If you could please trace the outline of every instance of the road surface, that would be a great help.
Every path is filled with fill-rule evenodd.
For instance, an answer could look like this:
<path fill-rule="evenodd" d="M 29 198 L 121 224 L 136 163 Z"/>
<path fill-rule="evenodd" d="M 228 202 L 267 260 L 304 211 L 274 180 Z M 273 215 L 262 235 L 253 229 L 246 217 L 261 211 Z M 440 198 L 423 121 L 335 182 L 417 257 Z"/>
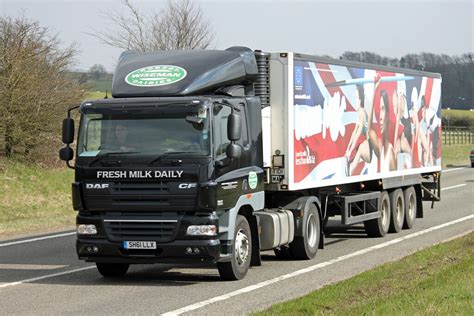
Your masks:
<path fill-rule="evenodd" d="M 310 261 L 283 261 L 276 259 L 272 252 L 264 252 L 263 257 L 263 266 L 252 268 L 244 280 L 233 282 L 222 282 L 215 267 L 205 266 L 194 268 L 188 266 L 172 267 L 168 265 L 133 265 L 124 278 L 113 280 L 103 279 L 92 264 L 76 260 L 74 232 L 0 241 L 0 298 L 1 314 L 7 315 L 26 314 L 99 314 L 103 315 L 124 314 L 162 314 L 173 315 L 185 313 L 194 314 L 242 314 L 265 308 L 277 302 L 297 297 L 328 284 L 347 278 L 386 262 L 393 261 L 413 252 L 473 230 L 474 220 L 474 168 L 456 168 L 443 173 L 442 184 L 442 202 L 436 203 L 434 209 L 430 209 L 430 204 L 425 202 L 425 217 L 417 220 L 413 229 L 396 234 L 389 234 L 384 238 L 367 238 L 362 226 L 340 227 L 329 221 L 330 233 L 325 240 L 325 250 L 319 250 L 317 257 Z"/>

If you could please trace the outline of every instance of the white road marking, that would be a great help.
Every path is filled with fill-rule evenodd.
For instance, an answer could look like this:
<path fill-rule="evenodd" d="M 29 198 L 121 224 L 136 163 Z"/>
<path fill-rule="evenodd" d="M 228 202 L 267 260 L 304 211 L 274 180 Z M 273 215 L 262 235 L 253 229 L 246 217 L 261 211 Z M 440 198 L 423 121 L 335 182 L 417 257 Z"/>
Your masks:
<path fill-rule="evenodd" d="M 454 171 L 464 169 L 466 169 L 466 167 L 461 167 L 457 168 L 453 168 L 447 169 L 443 169 L 442 172 L 443 173 Z"/>
<path fill-rule="evenodd" d="M 18 285 L 26 283 L 29 283 L 41 280 L 55 277 L 73 273 L 91 269 L 95 268 L 95 264 L 94 266 L 89 266 L 72 270 L 42 276 L 23 280 L 15 282 L 7 283 L 0 284 L 0 288 L 4 288 Z"/>
<path fill-rule="evenodd" d="M 448 190 L 461 187 L 466 186 L 466 184 L 458 184 L 460 185 L 456 185 L 448 187 L 442 188 L 441 191 Z"/>
<path fill-rule="evenodd" d="M 32 264 L 0 264 L 0 269 L 15 270 L 51 270 L 63 268 L 68 267 L 68 265 L 52 265 Z"/>
<path fill-rule="evenodd" d="M 412 234 L 401 237 L 376 245 L 348 254 L 336 258 L 328 261 L 324 262 L 287 274 L 265 281 L 254 284 L 229 293 L 214 297 L 210 299 L 186 306 L 182 308 L 162 314 L 162 316 L 171 316 L 178 315 L 198 309 L 213 303 L 226 300 L 235 296 L 253 291 L 278 282 L 287 279 L 307 273 L 363 254 L 395 244 L 402 242 L 402 241 L 414 238 L 442 228 L 474 218 L 474 215 L 470 215 L 465 217 L 420 231 Z"/>
<path fill-rule="evenodd" d="M 1 244 L 0 243 L 0 247 L 9 246 L 19 244 L 26 243 L 43 240 L 54 238 L 62 237 L 66 236 L 75 235 L 76 233 L 76 231 L 72 231 L 74 232 L 70 232 L 59 234 L 47 236 L 35 238 L 23 240 L 13 242 L 9 242 Z"/>

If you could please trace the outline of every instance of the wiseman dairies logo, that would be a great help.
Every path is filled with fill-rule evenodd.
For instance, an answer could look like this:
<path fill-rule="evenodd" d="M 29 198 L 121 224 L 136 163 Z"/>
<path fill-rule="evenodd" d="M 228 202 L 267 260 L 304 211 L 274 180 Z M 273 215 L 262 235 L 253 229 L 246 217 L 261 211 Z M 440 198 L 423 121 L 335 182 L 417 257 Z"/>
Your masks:
<path fill-rule="evenodd" d="M 172 84 L 177 82 L 185 78 L 188 72 L 183 68 L 178 66 L 170 65 L 155 65 L 153 66 L 149 66 L 137 69 L 129 73 L 125 78 L 126 83 L 134 86 L 143 87 L 151 87 L 162 86 Z"/>

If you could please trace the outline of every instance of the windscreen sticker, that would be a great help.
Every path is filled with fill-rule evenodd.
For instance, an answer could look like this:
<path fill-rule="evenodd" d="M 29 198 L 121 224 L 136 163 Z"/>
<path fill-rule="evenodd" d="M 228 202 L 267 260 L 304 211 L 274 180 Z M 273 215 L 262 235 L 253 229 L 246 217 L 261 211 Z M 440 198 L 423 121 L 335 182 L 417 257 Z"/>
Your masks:
<path fill-rule="evenodd" d="M 155 65 L 153 66 L 149 66 L 134 70 L 128 74 L 125 78 L 126 83 L 130 85 L 141 87 L 154 87 L 167 85 L 175 83 L 183 79 L 187 76 L 187 71 L 183 68 L 178 66 L 170 65 Z"/>

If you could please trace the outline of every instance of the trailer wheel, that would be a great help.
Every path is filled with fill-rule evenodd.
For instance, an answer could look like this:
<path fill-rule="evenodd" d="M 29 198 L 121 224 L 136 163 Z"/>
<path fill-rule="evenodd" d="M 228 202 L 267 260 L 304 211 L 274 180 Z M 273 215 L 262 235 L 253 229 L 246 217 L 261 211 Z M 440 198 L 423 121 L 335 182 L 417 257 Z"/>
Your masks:
<path fill-rule="evenodd" d="M 124 276 L 127 272 L 129 268 L 129 264 L 121 263 L 96 263 L 96 266 L 100 274 L 104 277 L 119 277 Z"/>
<path fill-rule="evenodd" d="M 400 232 L 403 226 L 404 221 L 405 217 L 405 207 L 403 191 L 400 189 L 396 189 L 389 194 L 390 198 L 391 211 L 390 218 L 390 222 L 389 233 L 396 233 Z"/>
<path fill-rule="evenodd" d="M 404 195 L 405 207 L 405 215 L 403 227 L 405 229 L 410 229 L 413 227 L 416 217 L 417 212 L 417 208 L 416 193 L 414 188 L 413 187 L 409 187 L 403 191 Z"/>
<path fill-rule="evenodd" d="M 318 212 L 317 205 L 311 204 L 305 212 L 303 220 L 303 225 L 302 229 L 303 236 L 295 237 L 289 248 L 292 257 L 296 259 L 305 260 L 314 258 L 317 252 L 319 245 L 321 229 L 320 218 Z"/>
<path fill-rule="evenodd" d="M 369 237 L 382 237 L 386 235 L 388 231 L 390 222 L 390 201 L 388 193 L 386 191 L 382 191 L 380 197 L 379 201 L 378 210 L 381 214 L 381 217 L 375 219 L 369 220 L 364 222 L 365 231 Z"/>
<path fill-rule="evenodd" d="M 228 262 L 221 262 L 217 263 L 217 268 L 222 279 L 227 280 L 239 280 L 244 278 L 248 271 L 250 265 L 252 250 L 252 239 L 250 227 L 246 218 L 239 214 L 236 221 L 232 254 L 232 259 Z"/>
<path fill-rule="evenodd" d="M 278 248 L 275 248 L 274 250 L 275 256 L 279 259 L 283 260 L 287 260 L 292 258 L 292 256 L 290 250 L 288 246 L 282 246 Z"/>

